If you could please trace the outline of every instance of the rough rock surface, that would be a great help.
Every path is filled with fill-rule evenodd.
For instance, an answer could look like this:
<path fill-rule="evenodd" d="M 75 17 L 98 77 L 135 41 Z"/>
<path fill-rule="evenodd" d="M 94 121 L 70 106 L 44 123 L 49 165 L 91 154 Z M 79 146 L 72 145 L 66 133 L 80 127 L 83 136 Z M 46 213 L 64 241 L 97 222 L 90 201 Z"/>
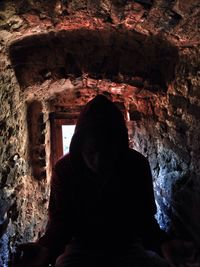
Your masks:
<path fill-rule="evenodd" d="M 199 52 L 200 36 L 199 32 L 200 14 L 199 0 L 144 0 L 131 1 L 125 0 L 60 0 L 42 1 L 20 0 L 10 1 L 0 1 L 0 67 L 1 71 L 0 88 L 0 190 L 0 202 L 3 210 L 8 207 L 8 214 L 10 221 L 7 232 L 2 238 L 0 245 L 5 252 L 0 261 L 3 266 L 7 266 L 8 251 L 13 249 L 16 243 L 34 240 L 43 232 L 46 220 L 46 209 L 48 204 L 50 173 L 51 175 L 50 130 L 49 113 L 54 112 L 63 112 L 76 117 L 82 106 L 97 93 L 107 94 L 123 108 L 130 134 L 130 145 L 147 156 L 150 162 L 154 180 L 155 194 L 158 206 L 157 218 L 162 228 L 180 237 L 191 238 L 200 245 L 200 217 L 199 213 L 200 203 L 200 153 L 200 97 L 199 84 L 200 65 Z"/>

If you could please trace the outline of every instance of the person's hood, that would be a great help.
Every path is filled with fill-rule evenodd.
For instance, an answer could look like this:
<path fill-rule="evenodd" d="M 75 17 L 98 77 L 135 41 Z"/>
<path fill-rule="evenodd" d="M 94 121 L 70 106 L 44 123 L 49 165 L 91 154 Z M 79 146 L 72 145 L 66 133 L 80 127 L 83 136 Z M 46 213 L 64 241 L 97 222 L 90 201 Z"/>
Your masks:
<path fill-rule="evenodd" d="M 109 135 L 113 138 L 119 143 L 115 144 L 118 146 L 120 150 L 127 150 L 128 146 L 128 133 L 124 117 L 122 113 L 116 105 L 106 97 L 103 95 L 98 95 L 87 103 L 78 118 L 74 134 L 70 146 L 70 154 L 74 155 L 77 159 L 78 154 L 80 154 L 81 150 L 81 146 L 82 142 L 87 135 L 92 131 L 101 137 L 101 135 Z"/>

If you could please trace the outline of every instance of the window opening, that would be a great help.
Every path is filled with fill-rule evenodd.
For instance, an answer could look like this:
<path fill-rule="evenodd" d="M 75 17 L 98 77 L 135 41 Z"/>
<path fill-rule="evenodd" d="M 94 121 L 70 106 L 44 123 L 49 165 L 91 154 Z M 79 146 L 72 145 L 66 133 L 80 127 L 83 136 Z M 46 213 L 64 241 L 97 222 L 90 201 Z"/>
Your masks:
<path fill-rule="evenodd" d="M 69 152 L 69 148 L 72 137 L 75 129 L 75 125 L 62 125 L 62 139 L 63 151 L 63 155 Z"/>
<path fill-rule="evenodd" d="M 64 155 L 65 154 L 69 152 L 69 146 L 74 132 L 76 120 L 76 118 L 70 116 L 69 114 L 65 113 L 59 114 L 61 113 L 51 113 L 50 115 L 51 129 L 51 160 L 52 166 L 54 166 L 58 159 Z"/>

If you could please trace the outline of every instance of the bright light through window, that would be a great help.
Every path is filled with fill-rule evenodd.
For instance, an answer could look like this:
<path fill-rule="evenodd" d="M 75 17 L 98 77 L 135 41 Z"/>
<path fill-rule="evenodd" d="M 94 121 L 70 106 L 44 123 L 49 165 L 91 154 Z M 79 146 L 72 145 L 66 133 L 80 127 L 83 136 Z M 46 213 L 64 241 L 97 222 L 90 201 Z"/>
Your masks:
<path fill-rule="evenodd" d="M 72 137 L 75 129 L 75 125 L 62 125 L 62 136 L 63 150 L 63 154 L 65 154 L 69 152 L 69 148 L 71 140 Z"/>

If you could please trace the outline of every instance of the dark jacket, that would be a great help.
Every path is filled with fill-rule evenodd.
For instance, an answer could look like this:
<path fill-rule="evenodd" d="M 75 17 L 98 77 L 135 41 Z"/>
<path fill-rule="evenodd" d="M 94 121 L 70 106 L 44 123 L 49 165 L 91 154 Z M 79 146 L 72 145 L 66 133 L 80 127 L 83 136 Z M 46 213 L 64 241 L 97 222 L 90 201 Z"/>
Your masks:
<path fill-rule="evenodd" d="M 70 147 L 70 153 L 61 158 L 57 163 L 55 167 L 51 183 L 51 191 L 49 209 L 49 218 L 46 233 L 38 242 L 51 250 L 54 257 L 58 256 L 73 237 L 77 239 L 88 247 L 109 249 L 116 248 L 125 249 L 140 238 L 146 248 L 158 250 L 160 245 L 167 237 L 165 233 L 160 229 L 154 217 L 156 210 L 153 191 L 151 172 L 147 159 L 139 153 L 128 147 L 128 134 L 123 115 L 113 103 L 103 96 L 99 95 L 89 102 L 79 117 Z M 105 149 L 105 159 L 106 157 L 106 147 L 116 144 L 118 156 L 115 163 L 115 167 L 107 179 L 101 175 L 90 172 L 84 163 L 81 152 L 83 140 L 91 131 L 96 134 L 99 141 L 99 149 Z M 105 182 L 98 183 L 103 178 Z"/>

